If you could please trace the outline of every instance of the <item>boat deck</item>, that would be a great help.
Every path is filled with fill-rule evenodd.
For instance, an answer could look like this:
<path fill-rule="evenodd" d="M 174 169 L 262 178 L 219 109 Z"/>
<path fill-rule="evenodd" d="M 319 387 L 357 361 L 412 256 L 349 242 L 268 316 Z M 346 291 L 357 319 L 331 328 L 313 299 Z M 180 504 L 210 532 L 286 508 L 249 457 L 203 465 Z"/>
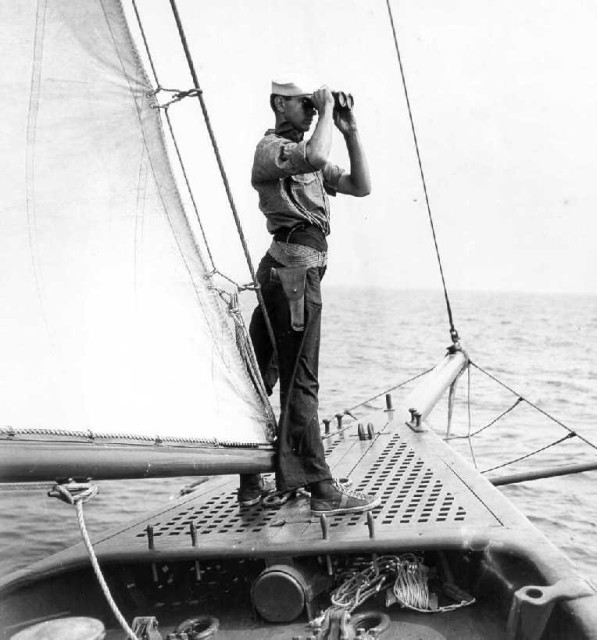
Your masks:
<path fill-rule="evenodd" d="M 414 431 L 405 424 L 403 412 L 381 411 L 367 417 L 365 424 L 371 423 L 372 439 L 359 439 L 357 424 L 325 437 L 327 457 L 335 478 L 349 478 L 354 489 L 382 496 L 381 505 L 370 513 L 323 517 L 312 517 L 308 496 L 299 495 L 277 508 L 260 505 L 240 509 L 237 499 L 238 476 L 211 477 L 192 491 L 116 530 L 94 537 L 93 543 L 98 559 L 129 620 L 140 612 L 159 616 L 161 632 L 173 630 L 178 622 L 204 611 L 222 620 L 218 637 L 234 639 L 308 637 L 305 618 L 279 626 L 256 617 L 251 600 L 251 589 L 263 569 L 275 565 L 315 566 L 320 578 L 328 574 L 331 583 L 353 562 L 370 561 L 374 554 L 418 553 L 441 574 L 443 562 L 455 574 L 454 584 L 478 596 L 475 606 L 425 617 L 402 609 L 389 609 L 394 635 L 432 640 L 444 638 L 500 640 L 506 637 L 505 620 L 514 590 L 527 585 L 546 585 L 576 574 L 565 557 L 547 542 L 500 492 L 430 430 Z M 78 611 L 71 601 L 61 602 L 62 580 L 72 585 L 80 580 L 85 596 L 79 608 L 107 620 L 112 619 L 95 584 L 94 610 L 89 609 L 89 588 L 96 580 L 90 575 L 88 553 L 81 543 L 0 581 L 5 593 L 29 593 L 24 601 L 48 611 Z M 375 597 L 360 608 L 384 610 L 384 603 Z M 106 639 L 121 637 L 115 627 L 109 628 Z"/>
<path fill-rule="evenodd" d="M 299 495 L 277 508 L 259 506 L 239 508 L 236 497 L 238 478 L 212 478 L 192 494 L 161 511 L 153 514 L 113 539 L 106 538 L 97 551 L 111 555 L 126 546 L 127 553 L 137 553 L 148 548 L 148 525 L 152 528 L 154 552 L 171 554 L 192 547 L 191 523 L 196 531 L 196 553 L 207 556 L 245 552 L 249 546 L 257 556 L 268 556 L 322 545 L 336 548 L 354 544 L 361 548 L 387 541 L 393 549 L 424 545 L 426 541 L 455 536 L 460 540 L 463 530 L 501 528 L 513 516 L 509 511 L 500 513 L 501 504 L 492 488 L 485 497 L 478 489 L 483 480 L 476 477 L 466 480 L 471 474 L 443 443 L 430 433 L 416 433 L 404 426 L 396 430 L 387 415 L 385 420 L 378 418 L 376 432 L 371 440 L 360 440 L 354 428 L 328 439 L 326 448 L 328 461 L 336 478 L 348 478 L 356 490 L 382 496 L 381 505 L 372 512 L 372 518 L 364 514 L 332 516 L 323 520 L 311 515 L 308 496 Z"/>
<path fill-rule="evenodd" d="M 513 526 L 528 526 L 528 522 L 483 478 L 436 436 L 429 431 L 415 432 L 396 419 L 393 412 L 382 411 L 367 417 L 374 430 L 372 439 L 360 440 L 356 426 L 331 434 L 325 441 L 327 458 L 335 478 L 348 478 L 356 490 L 381 496 L 381 505 L 370 514 L 351 514 L 319 518 L 311 515 L 308 496 L 299 495 L 276 509 L 262 505 L 240 508 L 237 501 L 238 476 L 213 476 L 191 493 L 177 499 L 125 527 L 95 538 L 94 547 L 100 560 L 111 561 L 126 559 L 200 558 L 246 555 L 248 548 L 257 557 L 337 551 L 390 549 L 394 551 L 430 548 L 439 545 L 462 547 L 472 543 L 472 538 L 478 534 L 484 539 L 494 537 L 497 531 Z M 59 554 L 63 564 L 77 563 L 77 556 L 87 557 L 81 544 Z"/>
<path fill-rule="evenodd" d="M 335 478 L 348 478 L 356 490 L 382 496 L 381 504 L 369 514 L 351 514 L 319 518 L 311 515 L 308 497 L 299 495 L 276 509 L 262 505 L 240 508 L 237 501 L 238 476 L 216 476 L 199 485 L 197 489 L 115 530 L 93 537 L 94 547 L 100 561 L 187 559 L 245 556 L 249 550 L 254 557 L 268 558 L 281 556 L 353 551 L 378 552 L 389 548 L 394 552 L 431 548 L 464 548 L 483 547 L 486 541 L 512 531 L 536 532 L 534 528 L 492 485 L 431 431 L 413 432 L 394 411 L 379 411 L 368 416 L 363 424 L 372 424 L 372 439 L 360 440 L 356 424 L 325 436 L 327 458 Z M 36 571 L 52 572 L 52 566 L 87 566 L 88 558 L 84 545 L 78 544 L 32 566 Z"/>

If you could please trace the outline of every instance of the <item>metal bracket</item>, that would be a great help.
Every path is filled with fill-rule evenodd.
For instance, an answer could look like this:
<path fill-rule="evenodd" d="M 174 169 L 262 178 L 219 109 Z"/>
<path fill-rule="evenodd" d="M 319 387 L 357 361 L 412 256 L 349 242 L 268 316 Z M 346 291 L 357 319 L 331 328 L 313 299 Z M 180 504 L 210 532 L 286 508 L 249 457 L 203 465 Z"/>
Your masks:
<path fill-rule="evenodd" d="M 570 578 L 561 580 L 550 586 L 527 586 L 515 591 L 509 615 L 507 629 L 507 640 L 538 640 L 542 637 L 554 605 L 559 600 L 567 600 L 596 595 L 596 590 L 590 583 L 581 578 Z"/>
<path fill-rule="evenodd" d="M 426 431 L 422 424 L 422 414 L 418 410 L 414 408 L 410 408 L 409 411 L 411 415 L 411 420 L 404 423 L 414 431 L 419 432 Z"/>

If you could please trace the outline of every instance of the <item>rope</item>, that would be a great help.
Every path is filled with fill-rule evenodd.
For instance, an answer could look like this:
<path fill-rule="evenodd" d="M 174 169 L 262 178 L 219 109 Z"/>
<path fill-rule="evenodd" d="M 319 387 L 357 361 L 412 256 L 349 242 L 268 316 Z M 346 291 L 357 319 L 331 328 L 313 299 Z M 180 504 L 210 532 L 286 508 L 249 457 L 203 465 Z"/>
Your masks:
<path fill-rule="evenodd" d="M 183 161 L 167 108 L 165 108 L 164 112 L 175 150 L 182 172 L 186 186 L 190 196 L 192 205 L 198 222 L 213 271 L 216 271 L 214 261 L 198 209 Z M 149 47 L 142 21 L 137 6 L 136 0 L 132 0 L 132 3 L 144 46 L 149 62 L 157 89 L 153 94 L 157 94 L 159 91 L 164 90 L 160 83 L 152 56 Z M 185 92 L 176 92 L 180 95 Z"/>
<path fill-rule="evenodd" d="M 515 459 L 511 460 L 507 462 L 482 471 L 482 473 L 487 473 L 510 465 L 528 458 L 544 451 L 565 441 L 578 435 L 572 432 L 559 439 L 539 449 Z"/>
<path fill-rule="evenodd" d="M 525 398 L 519 397 L 511 406 L 490 422 L 484 426 L 473 432 L 463 436 L 452 436 L 447 440 L 455 440 L 459 439 L 472 438 L 494 425 L 500 420 L 517 407 Z"/>
<path fill-rule="evenodd" d="M 137 5 L 136 0 L 132 0 L 132 3 L 134 10 L 137 22 L 139 27 L 146 52 L 148 57 L 151 69 L 157 86 L 160 87 L 156 70 L 145 33 L 140 16 Z"/>
<path fill-rule="evenodd" d="M 157 88 L 154 95 L 161 91 L 167 91 L 175 94 L 173 99 L 162 106 L 168 128 L 183 177 L 199 227 L 210 264 L 210 272 L 205 276 L 208 280 L 217 274 L 230 283 L 239 291 L 254 290 L 262 309 L 269 336 L 272 341 L 274 354 L 276 354 L 276 345 L 268 314 L 255 275 L 228 183 L 204 102 L 189 52 L 175 4 L 172 5 L 183 46 L 195 85 L 193 89 L 186 91 L 177 91 L 163 88 L 160 82 L 137 6 L 136 0 L 133 0 L 133 6 L 145 49 Z M 200 100 L 209 133 L 229 199 L 248 263 L 253 283 L 249 285 L 240 285 L 217 269 L 207 236 L 185 166 L 169 112 L 168 107 L 186 97 L 195 97 Z M 270 415 L 271 411 L 269 402 L 253 350 L 251 346 L 246 327 L 232 312 L 230 299 L 225 299 L 220 289 L 213 287 L 227 304 L 235 324 L 237 343 L 240 347 L 254 384 Z M 244 336 L 239 336 L 239 332 L 244 332 Z"/>
<path fill-rule="evenodd" d="M 414 142 L 425 198 L 428 215 L 431 227 L 432 235 L 439 267 L 447 310 L 450 328 L 450 334 L 453 344 L 458 344 L 459 337 L 454 325 L 453 316 L 446 285 L 435 229 L 433 220 L 428 192 L 415 125 L 410 102 L 402 60 L 398 42 L 397 33 L 390 4 L 390 0 L 386 0 L 396 53 L 411 126 Z"/>
<path fill-rule="evenodd" d="M 391 578 L 393 566 L 398 558 L 394 556 L 382 556 L 375 559 L 360 572 L 351 572 L 345 581 L 330 594 L 330 599 L 333 605 L 343 608 L 351 612 L 368 599 L 380 592 L 383 587 L 388 586 Z"/>
<path fill-rule="evenodd" d="M 378 393 L 370 398 L 359 403 L 348 409 L 344 410 L 344 413 L 348 415 L 348 414 L 356 409 L 368 404 L 372 401 L 388 393 L 404 386 L 431 372 L 434 368 L 430 368 L 414 376 L 409 379 L 395 385 L 383 391 Z"/>
<path fill-rule="evenodd" d="M 228 311 L 234 322 L 236 342 L 238 348 L 247 364 L 248 371 L 257 392 L 259 394 L 264 405 L 267 409 L 268 419 L 268 439 L 273 440 L 275 433 L 275 418 L 260 371 L 256 356 L 251 344 L 247 328 L 244 321 L 238 302 L 238 294 L 234 293 L 230 298 L 228 302 Z"/>
<path fill-rule="evenodd" d="M 464 599 L 464 592 L 458 591 L 463 597 L 462 601 L 449 605 L 432 607 L 428 585 L 429 569 L 424 565 L 421 558 L 412 554 L 405 554 L 401 556 L 392 555 L 376 557 L 360 571 L 352 571 L 347 574 L 345 581 L 329 595 L 333 606 L 340 607 L 350 612 L 384 589 L 389 596 L 390 592 L 395 599 L 403 607 L 423 613 L 433 613 L 450 611 L 475 603 L 475 598 Z"/>
<path fill-rule="evenodd" d="M 78 523 L 82 537 L 86 547 L 95 573 L 101 588 L 113 613 L 130 640 L 137 640 L 137 636 L 129 626 L 124 617 L 120 612 L 115 602 L 112 597 L 108 586 L 104 578 L 91 542 L 86 526 L 83 513 L 83 503 L 89 500 L 98 493 L 98 487 L 89 483 L 80 483 L 70 482 L 67 484 L 58 484 L 47 494 L 51 497 L 56 497 L 67 503 L 76 507 Z"/>
<path fill-rule="evenodd" d="M 476 364 L 471 361 L 470 365 L 472 365 L 491 379 L 498 384 L 520 398 L 534 409 L 558 425 L 566 430 L 572 435 L 577 437 L 594 449 L 597 450 L 597 445 L 575 431 L 559 420 L 524 397 L 516 391 Z"/>
<path fill-rule="evenodd" d="M 467 406 L 468 428 L 468 442 L 472 460 L 476 470 L 478 467 L 472 442 L 472 437 L 470 434 L 472 426 L 471 401 L 471 372 L 470 367 L 467 367 Z"/>
<path fill-rule="evenodd" d="M 174 131 L 168 109 L 164 110 L 166 120 L 181 169 L 183 176 L 199 226 L 207 253 L 210 261 L 211 267 L 213 272 L 216 272 L 215 262 L 211 250 L 198 208 L 183 161 L 179 146 Z"/>
<path fill-rule="evenodd" d="M 516 463 L 538 454 L 571 438 L 577 437 L 593 448 L 597 448 L 592 442 L 581 436 L 572 429 L 548 413 L 525 398 L 513 389 L 479 366 L 470 360 L 470 364 L 517 397 L 516 401 L 512 405 L 491 421 L 484 426 L 471 433 L 471 405 L 470 382 L 470 369 L 469 367 L 468 388 L 468 398 L 467 402 L 468 412 L 468 434 L 461 436 L 452 436 L 446 439 L 449 441 L 454 440 L 467 439 L 470 449 L 471 455 L 475 468 L 478 468 L 472 443 L 472 438 L 494 425 L 517 407 L 520 403 L 525 402 L 534 409 L 568 431 L 567 435 L 536 450 L 524 455 L 488 469 L 481 471 L 481 473 L 487 473 Z"/>
<path fill-rule="evenodd" d="M 249 252 L 247 243 L 232 194 L 231 189 L 211 122 L 195 68 L 175 0 L 170 0 L 171 6 L 189 69 L 201 108 L 206 126 L 218 166 L 229 204 L 251 276 L 252 281 L 256 283 L 256 275 Z M 256 288 L 257 297 L 263 313 L 266 326 L 273 349 L 274 357 L 277 357 L 276 341 L 264 300 L 260 289 Z"/>

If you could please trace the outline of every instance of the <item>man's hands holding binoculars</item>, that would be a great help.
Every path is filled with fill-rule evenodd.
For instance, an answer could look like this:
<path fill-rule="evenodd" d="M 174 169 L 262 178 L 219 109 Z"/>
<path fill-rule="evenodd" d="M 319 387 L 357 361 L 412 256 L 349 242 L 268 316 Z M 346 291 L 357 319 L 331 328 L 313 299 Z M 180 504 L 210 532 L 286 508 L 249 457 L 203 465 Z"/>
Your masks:
<path fill-rule="evenodd" d="M 334 123 L 343 135 L 346 135 L 352 131 L 356 130 L 356 122 L 352 110 L 354 103 L 353 95 L 343 92 L 332 92 L 328 87 L 324 85 L 312 94 L 311 99 L 314 108 L 320 113 L 329 108 L 333 108 L 333 117 Z"/>

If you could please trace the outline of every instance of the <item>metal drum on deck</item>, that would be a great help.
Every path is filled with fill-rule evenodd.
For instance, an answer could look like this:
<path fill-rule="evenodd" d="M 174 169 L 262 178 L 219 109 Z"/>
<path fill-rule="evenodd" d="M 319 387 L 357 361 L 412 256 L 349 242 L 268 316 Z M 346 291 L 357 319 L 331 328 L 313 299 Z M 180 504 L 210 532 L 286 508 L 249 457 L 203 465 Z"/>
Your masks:
<path fill-rule="evenodd" d="M 48 621 L 36 624 L 12 636 L 11 640 L 102 640 L 105 635 L 105 628 L 102 622 L 96 619 L 87 617 L 71 617 Z"/>

